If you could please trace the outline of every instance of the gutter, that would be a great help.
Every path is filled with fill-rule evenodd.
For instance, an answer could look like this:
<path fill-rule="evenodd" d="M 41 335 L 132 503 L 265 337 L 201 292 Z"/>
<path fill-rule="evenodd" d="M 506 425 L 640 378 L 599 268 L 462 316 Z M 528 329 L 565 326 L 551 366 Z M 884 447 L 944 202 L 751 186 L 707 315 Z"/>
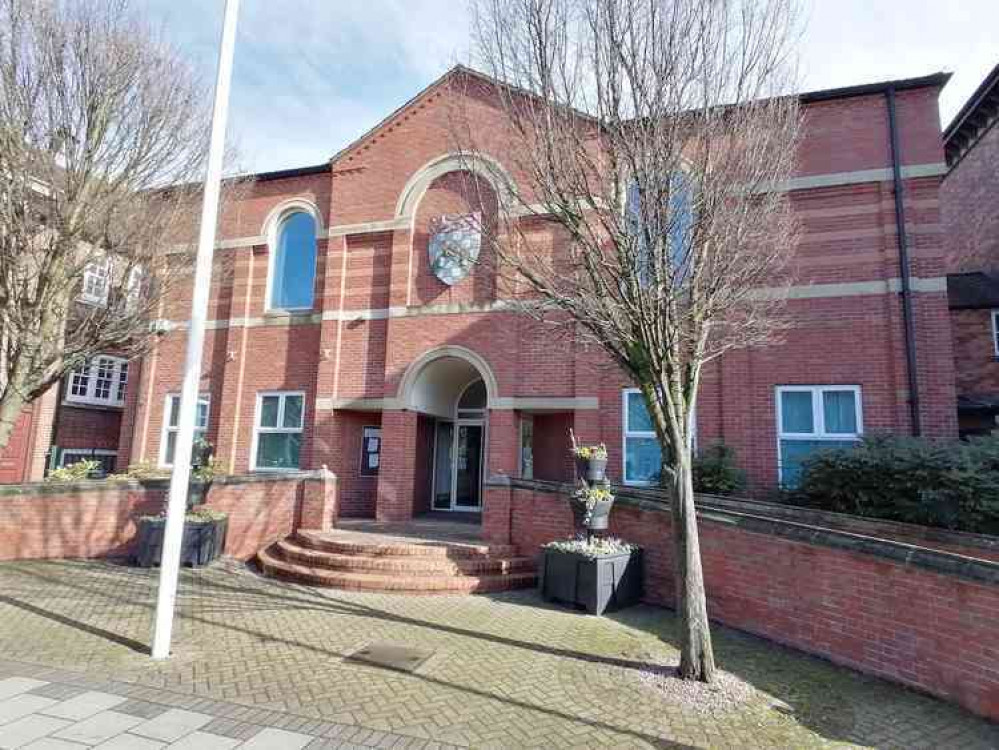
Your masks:
<path fill-rule="evenodd" d="M 904 208 L 902 175 L 901 170 L 896 111 L 896 88 L 892 85 L 885 89 L 893 179 L 895 213 L 899 255 L 899 267 L 901 282 L 902 310 L 904 329 L 906 362 L 910 415 L 913 436 L 918 437 L 922 434 L 919 407 L 920 402 L 917 367 L 915 325 L 914 321 L 910 262 Z"/>

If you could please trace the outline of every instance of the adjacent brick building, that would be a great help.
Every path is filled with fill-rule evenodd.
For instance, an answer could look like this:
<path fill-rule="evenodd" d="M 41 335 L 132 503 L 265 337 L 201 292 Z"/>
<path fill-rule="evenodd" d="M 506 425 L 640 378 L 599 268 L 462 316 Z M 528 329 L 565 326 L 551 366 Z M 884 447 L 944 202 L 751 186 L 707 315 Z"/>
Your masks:
<path fill-rule="evenodd" d="M 986 434 L 996 430 L 999 413 L 999 329 L 996 324 L 999 313 L 999 126 L 999 68 L 998 64 L 972 95 L 943 133 L 948 171 L 941 188 L 942 215 L 947 242 L 948 280 L 954 348 L 960 430 L 962 434 Z"/>
<path fill-rule="evenodd" d="M 569 427 L 582 441 L 608 444 L 613 478 L 634 484 L 654 479 L 658 452 L 633 387 L 595 351 L 580 342 L 558 339 L 509 309 L 486 265 L 451 285 L 439 280 L 449 269 L 432 265 L 434 238 L 444 231 L 458 240 L 469 239 L 448 217 L 489 210 L 487 190 L 467 191 L 468 178 L 500 194 L 523 184 L 488 184 L 495 174 L 461 175 L 468 164 L 451 155 L 449 117 L 457 97 L 468 96 L 464 69 L 455 68 L 324 165 L 257 175 L 237 207 L 227 212 L 216 254 L 202 377 L 201 427 L 230 472 L 328 467 L 338 475 L 341 515 L 400 519 L 435 508 L 491 512 L 480 481 L 494 473 L 565 479 Z M 955 383 L 939 188 L 946 169 L 936 101 L 946 74 L 802 95 L 805 128 L 797 172 L 786 186 L 804 228 L 795 261 L 799 274 L 788 305 L 796 323 L 779 346 L 727 355 L 706 371 L 696 419 L 699 446 L 722 440 L 734 448 L 755 489 L 772 488 L 809 450 L 877 430 L 950 437 L 956 433 Z M 170 299 L 159 326 L 167 331 L 144 361 L 131 363 L 117 449 L 118 466 L 141 461 L 169 464 L 174 396 L 179 392 L 189 298 Z M 487 97 L 475 96 L 462 103 L 479 128 L 502 131 L 505 119 Z M 908 275 L 899 260 L 902 247 L 908 256 Z"/>

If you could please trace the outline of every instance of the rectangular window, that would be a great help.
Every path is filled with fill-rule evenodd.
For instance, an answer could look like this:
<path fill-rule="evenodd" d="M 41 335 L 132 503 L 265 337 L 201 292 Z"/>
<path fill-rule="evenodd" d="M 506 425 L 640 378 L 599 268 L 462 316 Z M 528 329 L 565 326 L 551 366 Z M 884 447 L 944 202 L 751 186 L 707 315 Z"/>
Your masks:
<path fill-rule="evenodd" d="M 380 462 L 381 434 L 381 429 L 375 426 L 363 427 L 362 438 L 362 451 L 360 472 L 361 476 L 377 476 Z"/>
<path fill-rule="evenodd" d="M 658 483 L 660 479 L 661 465 L 661 455 L 659 445 L 641 392 L 637 389 L 626 389 L 624 393 L 623 456 L 623 480 L 625 484 L 645 485 Z"/>
<path fill-rule="evenodd" d="M 304 421 L 304 392 L 269 392 L 258 394 L 254 434 L 254 443 L 251 469 L 265 471 L 297 470 L 300 466 L 300 459 L 302 436 Z"/>
<path fill-rule="evenodd" d="M 170 468 L 173 464 L 179 423 L 180 399 L 180 394 L 168 394 L 165 401 L 160 456 L 160 466 Z M 210 396 L 206 394 L 200 394 L 198 399 L 195 423 L 194 441 L 206 437 L 210 413 Z"/>
<path fill-rule="evenodd" d="M 999 309 L 991 311 L 992 329 L 992 336 L 994 348 L 994 355 L 999 359 Z"/>
<path fill-rule="evenodd" d="M 661 467 L 661 453 L 656 435 L 641 390 L 637 389 L 624 389 L 623 396 L 623 483 L 631 485 L 658 485 L 660 481 Z M 693 420 L 694 426 L 691 437 L 692 449 L 696 454 L 697 438 L 696 415 Z"/>
<path fill-rule="evenodd" d="M 521 418 L 520 427 L 520 477 L 526 479 L 533 479 L 533 472 L 534 458 L 533 451 L 534 429 L 534 418 L 532 414 L 523 414 Z"/>
<path fill-rule="evenodd" d="M 823 449 L 842 447 L 856 443 L 862 433 L 861 390 L 859 386 L 782 386 L 777 388 L 778 462 L 780 481 L 783 486 L 792 486 L 797 482 L 802 463 L 807 457 Z"/>
<path fill-rule="evenodd" d="M 101 449 L 66 448 L 59 451 L 58 467 L 66 467 L 85 460 L 97 461 L 100 465 L 94 478 L 102 478 L 115 471 L 117 452 L 113 450 Z"/>
<path fill-rule="evenodd" d="M 106 261 L 92 261 L 87 264 L 84 269 L 81 291 L 79 300 L 88 304 L 105 305 L 108 299 L 109 289 L 110 264 Z"/>
<path fill-rule="evenodd" d="M 71 372 L 65 394 L 65 403 L 118 407 L 124 406 L 128 374 L 128 362 L 121 358 L 101 355 L 81 365 Z"/>

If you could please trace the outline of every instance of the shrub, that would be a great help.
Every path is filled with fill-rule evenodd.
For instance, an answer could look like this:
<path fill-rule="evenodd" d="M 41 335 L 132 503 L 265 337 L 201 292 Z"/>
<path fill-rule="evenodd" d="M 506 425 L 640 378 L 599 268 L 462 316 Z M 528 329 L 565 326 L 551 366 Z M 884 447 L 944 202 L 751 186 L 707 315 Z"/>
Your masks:
<path fill-rule="evenodd" d="M 100 462 L 93 460 L 81 460 L 81 461 L 51 470 L 45 481 L 56 482 L 72 482 L 85 480 L 90 478 L 91 473 L 100 468 Z"/>
<path fill-rule="evenodd" d="M 715 443 L 697 454 L 693 461 L 693 482 L 695 492 L 723 495 L 732 494 L 742 489 L 745 484 L 745 474 L 735 463 L 735 451 L 730 447 L 722 443 Z"/>
<path fill-rule="evenodd" d="M 892 436 L 866 437 L 855 447 L 822 451 L 804 462 L 798 486 L 787 493 L 787 499 L 794 504 L 863 516 L 973 532 L 999 534 L 999 439 L 992 437 L 973 438 L 967 441 L 939 440 Z"/>
<path fill-rule="evenodd" d="M 149 462 L 140 462 L 135 464 L 130 465 L 124 473 L 117 473 L 107 477 L 111 480 L 129 480 L 162 479 L 170 476 L 170 470 L 160 468 Z"/>

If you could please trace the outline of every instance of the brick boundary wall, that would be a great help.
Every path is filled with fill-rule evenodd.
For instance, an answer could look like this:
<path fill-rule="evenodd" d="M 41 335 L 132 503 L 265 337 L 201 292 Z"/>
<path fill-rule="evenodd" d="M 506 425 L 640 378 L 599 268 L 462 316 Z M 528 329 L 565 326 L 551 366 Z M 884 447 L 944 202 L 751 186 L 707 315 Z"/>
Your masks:
<path fill-rule="evenodd" d="M 759 504 L 747 503 L 757 513 L 734 510 L 739 501 L 713 505 L 709 497 L 701 498 L 699 513 L 702 555 L 710 616 L 716 621 L 959 704 L 980 715 L 999 721 L 999 563 L 869 535 L 876 526 L 862 519 L 868 535 L 818 526 L 815 514 L 802 514 L 803 522 L 790 521 L 791 509 L 785 508 L 785 517 L 763 515 Z M 497 498 L 497 515 L 483 519 L 487 535 L 496 540 L 502 533 L 503 518 L 509 519 L 507 537 L 525 553 L 537 552 L 544 542 L 572 535 L 573 517 L 558 484 L 501 478 L 490 480 L 486 499 Z M 645 547 L 647 601 L 671 606 L 674 589 L 669 507 L 661 499 L 649 500 L 656 493 L 623 490 L 611 515 L 610 533 Z M 960 546 L 974 535 L 955 535 Z M 936 542 L 951 534 L 935 531 Z"/>
<path fill-rule="evenodd" d="M 45 558 L 88 558 L 125 556 L 131 552 L 138 516 L 160 513 L 164 506 L 168 485 L 166 480 L 117 482 L 40 483 L 0 487 L 0 561 Z M 274 475 L 221 476 L 212 482 L 204 505 L 229 514 L 225 554 L 248 560 L 261 549 L 299 528 L 327 529 L 336 519 L 336 477 L 327 470 Z"/>

